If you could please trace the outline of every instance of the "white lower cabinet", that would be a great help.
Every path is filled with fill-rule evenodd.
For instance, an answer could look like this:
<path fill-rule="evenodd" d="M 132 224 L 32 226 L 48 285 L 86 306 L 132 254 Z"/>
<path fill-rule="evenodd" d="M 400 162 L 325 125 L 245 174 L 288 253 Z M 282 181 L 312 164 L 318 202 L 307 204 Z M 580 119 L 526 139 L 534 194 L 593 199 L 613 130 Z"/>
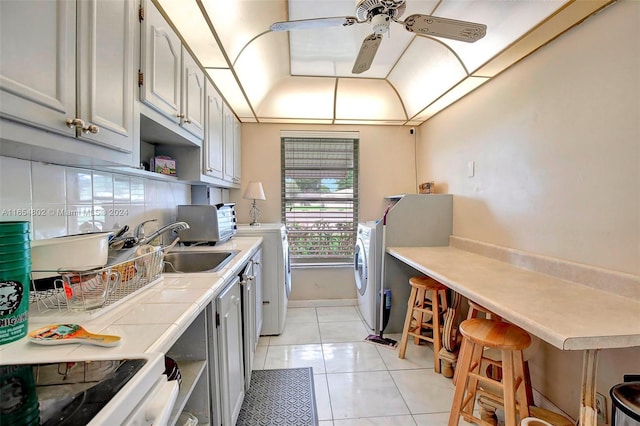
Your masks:
<path fill-rule="evenodd" d="M 253 268 L 253 272 L 255 283 L 255 325 L 253 339 L 253 351 L 255 352 L 257 349 L 259 339 L 262 329 L 263 317 L 262 313 L 263 299 L 263 289 L 262 266 L 262 248 L 260 248 L 252 258 Z"/>
<path fill-rule="evenodd" d="M 245 392 L 249 389 L 253 364 L 253 354 L 254 356 L 253 344 L 255 329 L 255 278 L 253 274 L 253 261 L 248 262 L 240 276 L 240 281 L 242 292 L 243 333 L 243 347 Z"/>
<path fill-rule="evenodd" d="M 262 287 L 261 268 L 260 268 L 262 253 L 260 248 L 247 264 L 241 274 L 242 298 L 244 358 L 245 386 L 245 390 L 249 390 L 254 357 L 257 347 L 262 321 Z"/>
<path fill-rule="evenodd" d="M 204 309 L 172 346 L 166 354 L 178 363 L 182 377 L 179 395 L 169 424 L 175 424 L 180 414 L 184 411 L 196 416 L 200 424 L 219 426 L 232 426 L 236 424 L 249 383 L 244 377 L 250 377 L 253 357 L 257 346 L 262 320 L 261 260 L 263 251 L 259 248 L 238 274 L 227 283 L 222 291 Z"/>
<path fill-rule="evenodd" d="M 221 403 L 221 411 L 222 425 L 235 425 L 244 399 L 245 392 L 242 324 L 242 312 L 240 278 L 236 276 L 216 299 L 216 321 L 218 325 L 217 340 L 217 348 L 219 372 L 219 395 Z"/>

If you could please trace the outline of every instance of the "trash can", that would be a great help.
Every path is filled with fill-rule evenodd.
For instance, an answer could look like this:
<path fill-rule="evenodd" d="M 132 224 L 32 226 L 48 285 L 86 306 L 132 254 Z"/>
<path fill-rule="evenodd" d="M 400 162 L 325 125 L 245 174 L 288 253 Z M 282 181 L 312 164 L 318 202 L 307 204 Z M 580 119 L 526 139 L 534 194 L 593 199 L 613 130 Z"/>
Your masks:
<path fill-rule="evenodd" d="M 640 382 L 629 382 L 616 385 L 610 391 L 613 407 L 612 426 L 640 426 Z"/>
<path fill-rule="evenodd" d="M 31 279 L 30 221 L 0 221 L 0 346 L 21 339 L 27 335 L 28 327 L 29 293 Z"/>

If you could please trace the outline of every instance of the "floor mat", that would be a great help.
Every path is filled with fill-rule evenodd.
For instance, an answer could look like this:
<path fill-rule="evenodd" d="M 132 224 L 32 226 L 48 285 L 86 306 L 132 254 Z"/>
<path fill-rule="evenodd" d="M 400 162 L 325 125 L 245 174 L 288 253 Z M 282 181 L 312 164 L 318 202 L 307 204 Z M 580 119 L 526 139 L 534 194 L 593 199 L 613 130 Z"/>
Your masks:
<path fill-rule="evenodd" d="M 317 413 L 314 390 L 313 373 L 312 368 L 294 368 L 292 369 L 264 370 L 256 370 L 252 372 L 250 388 L 246 394 L 238 419 L 236 426 L 289 425 L 301 426 L 306 425 L 314 426 L 318 425 Z"/>

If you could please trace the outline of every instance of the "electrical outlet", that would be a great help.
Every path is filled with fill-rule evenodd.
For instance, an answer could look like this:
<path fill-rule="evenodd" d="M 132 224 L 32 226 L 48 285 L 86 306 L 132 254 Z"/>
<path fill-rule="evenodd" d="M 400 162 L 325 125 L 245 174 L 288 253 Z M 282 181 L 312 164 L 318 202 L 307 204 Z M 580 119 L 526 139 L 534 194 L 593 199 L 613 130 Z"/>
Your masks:
<path fill-rule="evenodd" d="M 607 400 L 605 396 L 599 393 L 596 393 L 596 404 L 597 424 L 602 425 L 607 424 Z"/>

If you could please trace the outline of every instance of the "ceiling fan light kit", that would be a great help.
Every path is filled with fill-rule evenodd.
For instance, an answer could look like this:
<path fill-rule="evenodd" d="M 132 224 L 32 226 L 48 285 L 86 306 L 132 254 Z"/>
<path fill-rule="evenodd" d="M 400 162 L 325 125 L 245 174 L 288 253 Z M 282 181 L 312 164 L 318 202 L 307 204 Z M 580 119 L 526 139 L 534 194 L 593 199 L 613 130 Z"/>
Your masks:
<path fill-rule="evenodd" d="M 373 33 L 365 37 L 353 66 L 352 73 L 359 74 L 368 70 L 371 66 L 382 40 L 382 34 L 389 32 L 390 21 L 402 24 L 407 31 L 420 35 L 446 38 L 471 43 L 475 42 L 485 36 L 487 27 L 483 24 L 419 14 L 413 14 L 404 21 L 399 20 L 406 8 L 406 0 L 356 0 L 356 17 L 347 16 L 341 17 L 307 19 L 274 23 L 270 27 L 272 31 L 283 31 L 340 26 L 350 26 L 355 24 L 370 23 Z"/>

